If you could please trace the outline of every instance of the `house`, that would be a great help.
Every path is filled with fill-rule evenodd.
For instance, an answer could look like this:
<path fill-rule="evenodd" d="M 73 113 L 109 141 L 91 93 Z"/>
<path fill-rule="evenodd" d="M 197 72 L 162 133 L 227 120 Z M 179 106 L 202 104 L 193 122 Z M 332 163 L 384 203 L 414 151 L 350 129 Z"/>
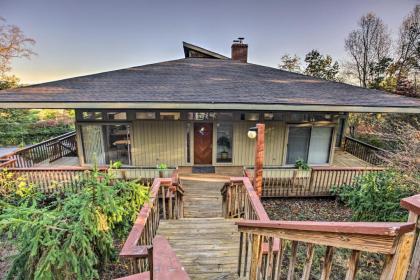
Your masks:
<path fill-rule="evenodd" d="M 67 108 L 76 110 L 76 128 L 80 165 L 103 164 L 119 161 L 128 166 L 149 167 L 162 163 L 172 166 L 191 166 L 240 167 L 253 165 L 254 155 L 254 141 L 247 137 L 247 130 L 258 122 L 264 122 L 266 126 L 265 166 L 293 166 L 297 160 L 302 159 L 312 165 L 333 165 L 335 156 L 334 147 L 341 147 L 348 112 L 385 112 L 420 113 L 420 103 L 418 99 L 403 97 L 341 83 L 329 81 L 254 64 L 247 62 L 248 45 L 242 42 L 235 42 L 232 46 L 232 59 L 194 45 L 183 42 L 185 58 L 113 71 L 56 81 L 0 92 L 0 108 Z"/>
<path fill-rule="evenodd" d="M 302 279 L 309 279 L 315 246 L 326 246 L 322 269 L 322 279 L 329 279 L 335 247 L 352 250 L 345 279 L 355 279 L 360 252 L 381 253 L 385 260 L 381 279 L 406 279 L 419 209 L 418 196 L 403 200 L 402 205 L 412 212 L 408 223 L 363 223 L 271 221 L 249 179 L 253 169 L 242 172 L 242 168 L 253 166 L 255 141 L 248 136 L 249 129 L 259 123 L 265 123 L 264 187 L 262 196 L 328 196 L 331 186 L 350 182 L 358 173 L 379 171 L 371 152 L 373 147 L 344 136 L 348 114 L 352 112 L 383 112 L 420 113 L 420 100 L 320 79 L 248 63 L 248 46 L 240 40 L 232 45 L 231 58 L 188 43 L 183 43 L 185 58 L 57 81 L 10 90 L 0 91 L 0 108 L 67 108 L 76 110 L 76 131 L 23 149 L 0 159 L 0 166 L 11 166 L 14 172 L 23 174 L 48 190 L 57 183 L 71 185 L 86 166 L 94 164 L 105 165 L 117 161 L 123 162 L 122 175 L 132 171 L 133 177 L 158 176 L 145 174 L 161 163 L 177 168 L 171 178 L 156 178 L 150 188 L 150 200 L 142 209 L 119 256 L 130 259 L 131 272 L 140 274 L 122 279 L 151 279 L 154 273 L 162 279 L 190 279 L 186 272 L 194 279 L 239 279 L 226 277 L 239 274 L 254 279 L 275 279 L 287 270 L 282 269 L 285 241 L 291 244 L 287 278 L 294 278 L 298 242 L 308 244 Z M 241 176 L 229 178 L 226 185 L 199 183 L 180 184 L 177 172 L 227 172 Z M 294 168 L 298 159 L 307 162 L 312 168 L 308 171 Z M 155 234 L 166 236 L 174 250 L 163 239 Z M 235 226 L 232 219 L 245 218 Z M 414 275 L 416 266 L 411 267 L 410 275 Z"/>

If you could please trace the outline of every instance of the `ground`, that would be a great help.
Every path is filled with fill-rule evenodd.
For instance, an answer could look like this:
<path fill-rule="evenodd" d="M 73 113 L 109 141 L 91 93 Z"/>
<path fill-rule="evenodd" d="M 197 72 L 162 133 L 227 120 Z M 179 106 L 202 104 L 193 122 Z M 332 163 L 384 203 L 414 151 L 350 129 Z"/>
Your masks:
<path fill-rule="evenodd" d="M 10 267 L 11 263 L 11 256 L 12 256 L 16 253 L 12 245 L 8 242 L 4 241 L 4 239 L 0 239 L 0 279 L 4 279 Z"/>
<path fill-rule="evenodd" d="M 263 204 L 271 220 L 327 221 L 337 221 L 342 222 L 351 221 L 352 213 L 350 209 L 334 198 L 281 198 L 273 199 L 263 199 Z M 356 279 L 363 280 L 371 280 L 380 278 L 379 274 L 383 265 L 383 257 L 375 254 L 362 253 L 359 259 L 359 270 Z M 350 250 L 342 249 L 335 250 L 332 272 L 330 278 L 332 280 L 344 279 L 347 266 L 347 261 L 350 254 Z M 315 246 L 315 255 L 312 267 L 311 275 L 311 279 L 320 279 L 321 267 L 325 250 L 325 246 Z M 306 247 L 303 243 L 298 246 L 298 264 L 296 267 L 297 273 L 302 273 L 305 256 Z M 287 256 L 283 264 L 283 274 L 287 268 L 288 262 Z M 290 252 L 290 244 L 286 249 L 286 257 Z"/>
<path fill-rule="evenodd" d="M 311 221 L 351 221 L 352 214 L 350 209 L 341 203 L 335 200 L 335 198 L 279 198 L 275 199 L 272 198 L 268 199 L 264 199 L 263 202 L 264 207 L 271 220 L 288 220 Z"/>

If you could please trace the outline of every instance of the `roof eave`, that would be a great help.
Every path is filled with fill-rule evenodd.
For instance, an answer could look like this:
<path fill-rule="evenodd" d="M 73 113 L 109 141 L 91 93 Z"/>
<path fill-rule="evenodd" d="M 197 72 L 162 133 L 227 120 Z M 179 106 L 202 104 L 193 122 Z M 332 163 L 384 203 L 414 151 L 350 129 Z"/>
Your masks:
<path fill-rule="evenodd" d="M 286 111 L 339 112 L 389 113 L 420 113 L 420 107 L 376 106 L 350 105 L 333 105 L 311 104 L 259 104 L 237 103 L 176 103 L 154 102 L 0 102 L 0 108 L 29 109 L 143 109 L 176 110 L 235 110 L 258 111 Z"/>

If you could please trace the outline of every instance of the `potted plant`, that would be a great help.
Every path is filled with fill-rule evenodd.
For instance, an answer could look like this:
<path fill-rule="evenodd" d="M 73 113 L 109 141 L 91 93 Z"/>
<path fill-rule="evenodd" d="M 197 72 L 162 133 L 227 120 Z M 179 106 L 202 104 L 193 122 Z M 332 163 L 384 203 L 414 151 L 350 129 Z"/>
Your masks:
<path fill-rule="evenodd" d="M 164 177 L 164 171 L 167 170 L 167 165 L 163 163 L 161 163 L 157 165 L 157 169 L 159 170 L 159 177 L 162 178 Z"/>
<path fill-rule="evenodd" d="M 310 168 L 308 164 L 302 159 L 298 159 L 295 163 L 295 168 L 297 168 L 299 170 L 303 170 L 307 171 L 311 169 Z"/>
<path fill-rule="evenodd" d="M 218 139 L 217 144 L 223 148 L 224 149 L 220 152 L 221 158 L 221 159 L 225 159 L 224 160 L 228 158 L 228 150 L 230 149 L 231 145 L 230 139 L 228 137 L 224 136 L 223 136 Z"/>

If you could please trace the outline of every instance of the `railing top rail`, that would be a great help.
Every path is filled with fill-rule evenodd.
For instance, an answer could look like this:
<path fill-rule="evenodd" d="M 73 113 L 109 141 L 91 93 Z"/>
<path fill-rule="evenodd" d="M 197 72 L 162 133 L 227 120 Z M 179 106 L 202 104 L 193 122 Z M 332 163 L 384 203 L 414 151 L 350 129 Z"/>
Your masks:
<path fill-rule="evenodd" d="M 231 177 L 230 180 L 232 182 L 242 182 L 249 196 L 250 201 L 260 221 L 268 221 L 270 220 L 262 204 L 260 199 L 257 194 L 248 177 Z"/>
<path fill-rule="evenodd" d="M 171 186 L 172 184 L 172 178 L 155 178 L 151 188 L 149 201 L 142 207 L 134 224 L 127 238 L 119 255 L 126 258 L 143 256 L 147 256 L 147 247 L 138 245 L 138 244 L 154 203 L 154 201 L 157 197 L 159 189 L 162 184 L 164 185 Z"/>
<path fill-rule="evenodd" d="M 57 167 L 39 167 L 19 168 L 9 168 L 6 170 L 11 171 L 24 171 L 28 172 L 45 171 L 53 171 L 51 172 L 58 171 L 80 171 L 93 170 L 93 168 L 92 167 L 72 166 L 59 166 Z M 96 169 L 103 171 L 110 169 L 106 166 L 101 166 Z"/>
<path fill-rule="evenodd" d="M 279 229 L 294 230 L 316 232 L 325 232 L 338 233 L 371 235 L 390 236 L 395 236 L 412 231 L 416 228 L 414 223 L 392 223 L 382 222 L 384 223 L 376 222 L 317 222 L 295 221 L 263 221 L 247 220 L 245 221 L 239 221 L 235 223 L 240 227 L 266 228 L 275 229 Z"/>
<path fill-rule="evenodd" d="M 400 203 L 401 207 L 413 212 L 418 215 L 420 215 L 420 194 L 419 194 L 406 198 L 402 199 Z"/>
<path fill-rule="evenodd" d="M 386 169 L 387 168 L 379 167 L 344 167 L 326 166 L 312 166 L 311 169 L 314 170 L 324 170 L 343 171 L 382 171 Z"/>
<path fill-rule="evenodd" d="M 71 131 L 53 138 L 45 140 L 45 141 L 32 145 L 22 148 L 8 154 L 2 156 L 1 158 L 6 158 L 10 157 L 19 153 L 21 153 L 27 150 L 29 150 L 42 145 L 47 144 L 51 142 L 59 140 L 63 138 L 75 135 L 76 133 L 75 131 Z"/>
<path fill-rule="evenodd" d="M 385 152 L 390 152 L 388 151 L 387 151 L 381 148 L 377 147 L 365 142 L 354 138 L 349 136 L 345 136 L 345 138 L 346 138 L 353 141 L 368 147 L 375 150 Z"/>

